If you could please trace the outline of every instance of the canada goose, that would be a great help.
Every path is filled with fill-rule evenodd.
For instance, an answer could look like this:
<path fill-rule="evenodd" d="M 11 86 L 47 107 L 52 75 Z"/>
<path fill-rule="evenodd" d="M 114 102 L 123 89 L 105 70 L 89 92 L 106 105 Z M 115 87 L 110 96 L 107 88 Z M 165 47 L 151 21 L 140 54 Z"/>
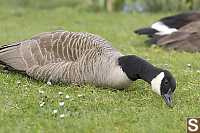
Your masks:
<path fill-rule="evenodd" d="M 182 13 L 172 16 L 165 17 L 156 22 L 151 25 L 151 27 L 141 28 L 134 31 L 136 34 L 143 35 L 148 35 L 150 37 L 154 37 L 154 35 L 158 35 L 160 36 L 164 35 L 168 35 L 174 32 L 176 32 L 182 27 L 192 22 L 196 21 L 200 21 L 200 12 L 196 11 L 197 12 L 193 11 L 194 12 L 188 12 Z"/>
<path fill-rule="evenodd" d="M 200 52 L 200 21 L 195 21 L 197 22 L 192 22 L 184 26 L 177 32 L 172 33 L 172 34 L 161 37 L 153 38 L 154 40 L 155 38 L 154 43 L 158 45 L 166 48 L 173 49 L 181 51 L 194 52 Z"/>
<path fill-rule="evenodd" d="M 168 106 L 172 106 L 172 95 L 175 90 L 176 86 L 176 82 L 174 78 L 169 71 L 158 68 L 152 65 L 143 59 L 134 55 L 127 55 L 125 56 L 112 47 L 109 42 L 99 36 L 90 33 L 76 32 L 70 32 L 58 31 L 56 32 L 48 32 L 39 34 L 28 40 L 23 41 L 9 45 L 1 47 L 0 50 L 0 63 L 5 66 L 6 66 L 11 70 L 22 72 L 36 79 L 55 83 L 57 82 L 70 83 L 83 84 L 87 83 L 96 85 L 97 86 L 108 86 L 116 88 L 124 88 L 128 87 L 132 83 L 130 82 L 138 79 L 142 79 L 147 82 L 152 86 L 152 90 L 164 98 L 165 101 Z"/>
<path fill-rule="evenodd" d="M 170 49 L 173 49 L 178 51 L 195 52 L 200 52 L 200 21 L 194 21 L 196 22 L 192 22 L 180 28 L 179 31 L 173 33 L 168 35 L 159 36 L 154 35 L 154 37 L 153 37 L 148 40 L 147 41 L 148 44 L 155 44 L 162 47 Z"/>
<path fill-rule="evenodd" d="M 199 52 L 200 50 L 200 12 L 188 12 L 186 13 L 182 13 L 177 15 L 166 17 L 161 19 L 157 22 L 153 24 L 150 28 L 143 28 L 136 30 L 135 31 L 136 34 L 142 34 L 147 35 L 151 38 L 145 42 L 149 44 L 156 44 L 163 47 L 167 48 L 181 51 L 194 52 Z"/>

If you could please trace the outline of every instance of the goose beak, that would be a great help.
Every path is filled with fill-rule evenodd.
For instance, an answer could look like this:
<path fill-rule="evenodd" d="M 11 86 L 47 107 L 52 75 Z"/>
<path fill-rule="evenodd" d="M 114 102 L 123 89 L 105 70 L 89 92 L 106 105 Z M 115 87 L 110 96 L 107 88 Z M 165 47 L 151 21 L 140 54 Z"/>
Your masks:
<path fill-rule="evenodd" d="M 165 102 L 169 107 L 173 107 L 172 104 L 172 94 L 171 89 L 170 89 L 167 94 L 162 95 L 163 98 Z"/>

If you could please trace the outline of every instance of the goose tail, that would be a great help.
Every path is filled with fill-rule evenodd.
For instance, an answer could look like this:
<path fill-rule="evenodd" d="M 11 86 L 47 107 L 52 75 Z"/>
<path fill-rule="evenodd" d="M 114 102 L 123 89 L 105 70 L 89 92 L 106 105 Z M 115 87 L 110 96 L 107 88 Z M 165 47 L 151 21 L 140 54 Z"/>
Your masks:
<path fill-rule="evenodd" d="M 24 66 L 25 66 L 24 62 L 20 53 L 20 44 L 22 43 L 11 43 L 13 44 L 4 45 L 0 47 L 0 64 L 2 65 L 7 67 L 5 68 L 10 68 L 10 70 L 24 71 L 25 70 Z"/>
<path fill-rule="evenodd" d="M 144 28 L 141 28 L 134 31 L 134 33 L 138 34 L 139 35 L 148 35 L 149 37 L 153 37 L 156 32 L 158 32 L 158 31 L 152 28 L 148 27 Z"/>

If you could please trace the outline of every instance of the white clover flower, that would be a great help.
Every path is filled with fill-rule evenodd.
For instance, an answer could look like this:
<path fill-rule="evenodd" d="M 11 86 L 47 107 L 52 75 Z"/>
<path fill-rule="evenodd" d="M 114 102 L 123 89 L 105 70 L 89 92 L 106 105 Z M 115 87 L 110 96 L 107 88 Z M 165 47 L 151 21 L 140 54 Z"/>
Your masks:
<path fill-rule="evenodd" d="M 78 97 L 82 97 L 83 95 L 82 94 L 78 94 Z"/>
<path fill-rule="evenodd" d="M 51 85 L 53 84 L 49 81 L 48 80 L 47 85 Z"/>
<path fill-rule="evenodd" d="M 42 107 L 45 105 L 45 102 L 41 102 L 39 106 Z"/>
<path fill-rule="evenodd" d="M 20 82 L 18 79 L 17 84 L 21 84 L 21 80 Z"/>
<path fill-rule="evenodd" d="M 68 95 L 66 95 L 65 98 L 68 99 L 71 97 Z"/>
<path fill-rule="evenodd" d="M 62 95 L 63 95 L 63 92 L 60 92 L 57 94 Z"/>
<path fill-rule="evenodd" d="M 64 114 L 60 114 L 60 118 L 64 118 L 66 116 Z"/>
<path fill-rule="evenodd" d="M 188 67 L 191 67 L 191 64 L 187 64 Z"/>
<path fill-rule="evenodd" d="M 63 102 L 59 102 L 60 107 L 61 106 L 64 106 L 64 102 L 62 101 Z"/>
<path fill-rule="evenodd" d="M 44 94 L 44 91 L 43 90 L 39 90 L 40 95 L 41 94 Z"/>
<path fill-rule="evenodd" d="M 56 109 L 54 109 L 52 113 L 55 114 L 57 114 L 58 110 Z"/>

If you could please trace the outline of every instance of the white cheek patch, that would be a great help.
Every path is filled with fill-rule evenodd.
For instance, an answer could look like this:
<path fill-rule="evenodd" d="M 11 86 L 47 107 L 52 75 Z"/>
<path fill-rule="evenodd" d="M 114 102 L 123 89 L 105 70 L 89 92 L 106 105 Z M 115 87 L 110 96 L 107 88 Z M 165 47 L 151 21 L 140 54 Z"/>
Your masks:
<path fill-rule="evenodd" d="M 151 84 L 152 90 L 158 94 L 161 95 L 161 89 L 160 91 L 161 85 L 161 83 L 165 75 L 164 76 L 164 72 L 161 72 L 161 73 L 156 76 L 156 77 L 152 79 Z"/>
<path fill-rule="evenodd" d="M 175 28 L 170 28 L 166 25 L 159 21 L 160 22 L 157 22 L 153 24 L 152 24 L 151 28 L 156 29 L 154 30 L 160 31 L 155 34 L 159 35 L 168 35 L 174 32 L 175 32 L 179 31 Z"/>

